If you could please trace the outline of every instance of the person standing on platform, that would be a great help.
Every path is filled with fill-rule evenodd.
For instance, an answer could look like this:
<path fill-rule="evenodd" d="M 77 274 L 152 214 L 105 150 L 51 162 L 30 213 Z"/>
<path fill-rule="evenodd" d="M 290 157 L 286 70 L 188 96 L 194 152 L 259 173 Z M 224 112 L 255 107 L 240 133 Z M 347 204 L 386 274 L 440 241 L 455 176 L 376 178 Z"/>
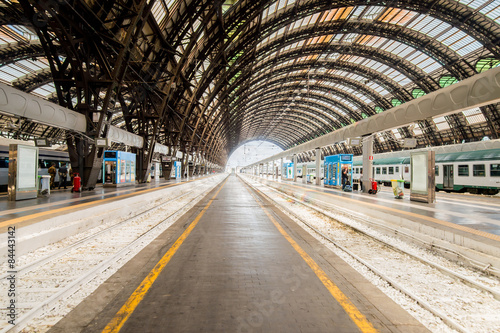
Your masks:
<path fill-rule="evenodd" d="M 58 171 L 59 173 L 59 185 L 58 189 L 60 189 L 62 185 L 66 190 L 66 181 L 68 170 L 65 163 L 62 163 L 61 166 Z"/>
<path fill-rule="evenodd" d="M 54 162 L 52 162 L 50 168 L 49 166 L 48 172 L 50 176 L 50 189 L 54 189 L 54 182 L 57 171 Z"/>
<path fill-rule="evenodd" d="M 343 167 L 345 168 L 342 168 L 342 173 L 341 177 L 343 178 L 341 178 L 342 184 L 342 188 L 343 190 L 346 184 L 347 184 L 348 178 L 347 167 Z"/>

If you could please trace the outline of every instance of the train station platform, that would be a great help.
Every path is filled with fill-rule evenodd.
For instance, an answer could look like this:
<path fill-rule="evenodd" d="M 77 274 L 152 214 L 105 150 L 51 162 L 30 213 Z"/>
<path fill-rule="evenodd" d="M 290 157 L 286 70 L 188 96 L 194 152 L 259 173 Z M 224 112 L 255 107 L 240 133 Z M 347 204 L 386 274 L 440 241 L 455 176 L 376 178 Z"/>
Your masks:
<path fill-rule="evenodd" d="M 474 267 L 482 269 L 491 268 L 491 273 L 498 276 L 500 272 L 500 195 L 490 196 L 440 192 L 436 192 L 436 201 L 432 203 L 424 203 L 410 200 L 410 189 L 404 189 L 405 193 L 402 200 L 395 198 L 391 187 L 386 187 L 379 185 L 380 191 L 376 194 L 370 194 L 359 191 L 346 192 L 338 188 L 313 185 L 304 183 L 300 181 L 275 180 L 265 177 L 249 176 L 257 181 L 290 195 L 328 210 L 343 213 L 351 214 L 370 222 L 373 227 L 385 233 L 404 237 L 411 242 L 415 239 L 426 242 L 426 246 L 440 251 L 445 255 L 453 259 L 458 258 Z"/>
<path fill-rule="evenodd" d="M 244 184 L 242 180 L 232 175 L 104 283 L 64 318 L 51 328 L 49 332 L 285 332 L 424 332 L 428 330 L 373 285 L 259 194 Z"/>
<path fill-rule="evenodd" d="M 93 191 L 71 192 L 72 185 L 65 188 L 50 190 L 50 195 L 40 195 L 36 198 L 32 199 L 13 201 L 8 200 L 8 194 L 4 192 L 0 194 L 0 233 L 5 232 L 7 226 L 15 224 L 20 227 L 36 223 L 51 217 L 91 206 L 119 200 L 143 193 L 180 184 L 190 180 L 183 179 L 181 180 L 174 179 L 168 180 L 160 179 L 162 180 L 146 183 L 136 184 L 125 187 L 105 187 L 98 185 Z M 191 180 L 199 179 L 201 177 L 192 177 Z"/>

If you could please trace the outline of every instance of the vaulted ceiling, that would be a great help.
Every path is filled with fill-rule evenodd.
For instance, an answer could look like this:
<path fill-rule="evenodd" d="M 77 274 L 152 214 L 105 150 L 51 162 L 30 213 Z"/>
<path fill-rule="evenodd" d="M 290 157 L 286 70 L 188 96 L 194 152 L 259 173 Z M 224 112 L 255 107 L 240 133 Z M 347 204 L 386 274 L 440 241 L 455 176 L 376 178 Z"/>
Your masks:
<path fill-rule="evenodd" d="M 402 1 L 242 0 L 238 1 L 196 0 L 35 1 L 20 0 L 0 2 L 0 81 L 87 115 L 90 124 L 84 138 L 100 137 L 109 123 L 144 137 L 147 151 L 156 141 L 170 147 L 172 155 L 179 151 L 201 156 L 222 166 L 231 152 L 243 143 L 253 140 L 266 140 L 286 149 L 346 126 L 499 65 L 500 61 L 500 2 L 493 0 L 408 0 Z M 375 150 L 380 152 L 400 149 L 402 138 L 417 137 L 419 146 L 435 145 L 480 140 L 485 137 L 498 138 L 500 128 L 499 105 L 494 104 L 448 116 L 429 119 L 376 135 Z M 16 138 L 43 136 L 63 141 L 72 133 L 28 120 L 0 114 L 1 135 Z M 340 143 L 324 152 L 358 152 Z"/>

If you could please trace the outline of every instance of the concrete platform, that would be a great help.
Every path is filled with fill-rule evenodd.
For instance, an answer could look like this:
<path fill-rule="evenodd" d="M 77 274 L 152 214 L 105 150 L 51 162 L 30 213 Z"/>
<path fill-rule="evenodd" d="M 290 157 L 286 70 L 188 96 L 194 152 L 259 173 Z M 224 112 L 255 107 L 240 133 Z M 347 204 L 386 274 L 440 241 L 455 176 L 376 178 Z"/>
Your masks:
<path fill-rule="evenodd" d="M 20 227 L 34 223 L 48 218 L 69 210 L 77 210 L 87 206 L 92 203 L 96 205 L 102 204 L 103 200 L 110 201 L 123 199 L 148 190 L 158 189 L 184 182 L 187 179 L 179 180 L 174 179 L 170 180 L 162 180 L 139 184 L 122 188 L 106 188 L 99 184 L 93 191 L 71 192 L 71 185 L 64 189 L 59 189 L 51 190 L 50 196 L 40 196 L 35 199 L 31 199 L 15 201 L 9 201 L 6 193 L 0 193 L 0 233 L 5 232 L 7 225 L 14 224 Z M 190 180 L 198 179 L 202 177 L 190 178 Z"/>
<path fill-rule="evenodd" d="M 105 327 L 118 329 L 122 332 L 379 332 L 428 332 L 423 326 L 359 274 L 268 202 L 254 193 L 235 176 L 230 176 L 227 181 L 213 191 L 209 195 L 127 264 L 48 332 L 101 332 Z M 152 269 L 161 261 L 165 267 L 157 275 Z M 137 289 L 148 275 L 155 278 Z"/>

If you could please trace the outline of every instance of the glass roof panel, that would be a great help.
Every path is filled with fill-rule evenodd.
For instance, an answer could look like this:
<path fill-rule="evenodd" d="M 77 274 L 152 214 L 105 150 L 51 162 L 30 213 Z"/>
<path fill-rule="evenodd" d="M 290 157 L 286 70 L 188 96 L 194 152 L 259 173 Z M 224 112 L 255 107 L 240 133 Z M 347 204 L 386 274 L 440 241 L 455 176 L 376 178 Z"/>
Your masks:
<path fill-rule="evenodd" d="M 19 77 L 25 74 L 16 68 L 11 65 L 6 65 L 8 66 L 3 66 L 0 70 L 0 81 L 5 83 L 10 84 L 14 81 Z"/>
<path fill-rule="evenodd" d="M 56 92 L 56 91 L 55 87 L 53 83 L 49 83 L 49 84 L 44 85 L 32 91 L 31 93 L 40 97 L 46 99 L 52 96 L 52 94 Z"/>
<path fill-rule="evenodd" d="M 393 24 L 404 25 L 414 17 L 419 14 L 418 13 L 407 10 L 403 10 L 398 8 L 387 8 L 386 12 L 381 15 L 379 19 L 380 21 Z"/>
<path fill-rule="evenodd" d="M 377 18 L 386 8 L 381 6 L 371 6 L 366 12 L 363 17 L 359 17 L 360 19 L 373 20 Z"/>
<path fill-rule="evenodd" d="M 480 12 L 488 17 L 498 23 L 500 23 L 500 2 L 498 1 L 492 1 L 491 3 L 480 10 Z"/>
<path fill-rule="evenodd" d="M 490 1 L 491 0 L 459 0 L 459 2 L 468 6 L 474 9 L 476 9 L 482 6 L 486 3 Z"/>
<path fill-rule="evenodd" d="M 421 15 L 416 19 L 407 25 L 407 29 L 408 28 L 418 31 L 427 35 L 434 38 L 445 31 L 451 27 L 449 24 L 436 19 L 426 15 Z"/>
<path fill-rule="evenodd" d="M 6 25 L 1 27 L 0 32 L 0 38 L 5 39 L 11 42 L 16 42 L 20 41 L 31 42 L 39 40 L 37 34 L 32 31 L 25 26 L 17 25 Z"/>
<path fill-rule="evenodd" d="M 283 8 L 285 8 L 287 4 L 287 0 L 281 0 L 279 1 L 278 2 L 277 9 L 278 11 L 282 9 Z"/>
<path fill-rule="evenodd" d="M 370 88 L 374 90 L 383 96 L 387 95 L 390 93 L 384 87 L 375 82 L 371 81 L 366 85 Z"/>
<path fill-rule="evenodd" d="M 362 13 L 366 7 L 367 6 L 360 6 L 356 7 L 356 8 L 351 16 L 352 19 L 355 19 L 359 18 L 359 17 Z"/>
<path fill-rule="evenodd" d="M 156 1 L 153 6 L 151 10 L 151 12 L 157 23 L 160 24 L 162 20 L 166 15 L 166 10 L 164 6 L 165 1 Z"/>

